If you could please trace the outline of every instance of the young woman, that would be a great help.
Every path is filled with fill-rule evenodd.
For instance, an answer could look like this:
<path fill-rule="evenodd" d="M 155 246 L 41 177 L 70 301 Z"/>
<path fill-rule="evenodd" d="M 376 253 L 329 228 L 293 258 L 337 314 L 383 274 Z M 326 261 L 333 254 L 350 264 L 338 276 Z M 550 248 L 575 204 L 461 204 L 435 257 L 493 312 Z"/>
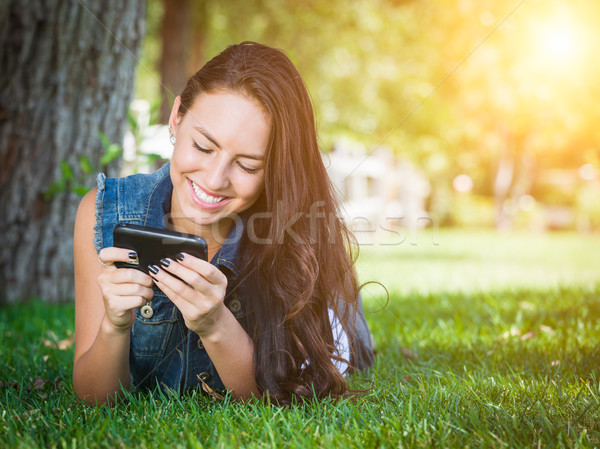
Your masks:
<path fill-rule="evenodd" d="M 352 238 L 338 216 L 338 206 L 319 152 L 312 105 L 300 75 L 283 52 L 257 43 L 246 42 L 229 47 L 194 75 L 174 103 L 169 123 L 173 153 L 171 162 L 152 174 L 113 179 L 98 175 L 98 187 L 83 198 L 77 214 L 74 238 L 76 317 L 76 342 L 73 378 L 75 392 L 90 404 L 116 401 L 124 388 L 160 388 L 184 392 L 199 386 L 205 391 L 226 391 L 241 399 L 267 394 L 281 403 L 290 403 L 296 397 L 341 396 L 346 390 L 345 373 L 353 369 L 364 369 L 374 362 L 370 334 L 363 316 L 350 244 Z M 165 228 L 203 237 L 208 244 L 208 262 L 183 253 L 149 267 L 149 275 L 135 269 L 115 267 L 115 262 L 132 262 L 138 254 L 112 245 L 112 230 L 120 222 Z"/>

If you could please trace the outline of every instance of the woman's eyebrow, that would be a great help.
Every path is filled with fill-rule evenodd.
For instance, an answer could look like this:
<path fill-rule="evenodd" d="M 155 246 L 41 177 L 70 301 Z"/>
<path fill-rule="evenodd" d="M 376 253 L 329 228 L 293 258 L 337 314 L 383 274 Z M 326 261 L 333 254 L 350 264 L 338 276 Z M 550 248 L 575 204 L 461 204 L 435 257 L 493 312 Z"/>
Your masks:
<path fill-rule="evenodd" d="M 217 140 L 204 128 L 200 126 L 193 126 L 193 128 L 202 134 L 218 148 L 221 149 L 221 147 Z"/>
<path fill-rule="evenodd" d="M 198 125 L 192 127 L 199 132 L 215 145 L 218 149 L 222 149 L 221 145 L 218 142 L 204 127 Z M 238 157 L 251 159 L 261 161 L 262 161 L 264 157 L 250 154 L 237 154 L 236 156 Z"/>

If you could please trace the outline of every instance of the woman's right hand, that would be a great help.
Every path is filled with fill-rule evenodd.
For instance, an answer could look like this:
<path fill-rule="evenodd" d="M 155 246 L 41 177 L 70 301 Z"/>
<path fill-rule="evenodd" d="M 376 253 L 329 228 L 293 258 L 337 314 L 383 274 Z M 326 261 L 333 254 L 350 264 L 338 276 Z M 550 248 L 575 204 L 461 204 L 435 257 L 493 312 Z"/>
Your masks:
<path fill-rule="evenodd" d="M 130 268 L 117 268 L 113 263 L 118 262 L 131 262 L 137 258 L 134 252 L 127 249 L 112 247 L 107 247 L 100 251 L 98 258 L 103 268 L 97 279 L 102 293 L 107 318 L 116 331 L 128 331 L 135 319 L 135 309 L 144 305 L 153 298 L 153 281 L 150 276 L 138 270 Z"/>

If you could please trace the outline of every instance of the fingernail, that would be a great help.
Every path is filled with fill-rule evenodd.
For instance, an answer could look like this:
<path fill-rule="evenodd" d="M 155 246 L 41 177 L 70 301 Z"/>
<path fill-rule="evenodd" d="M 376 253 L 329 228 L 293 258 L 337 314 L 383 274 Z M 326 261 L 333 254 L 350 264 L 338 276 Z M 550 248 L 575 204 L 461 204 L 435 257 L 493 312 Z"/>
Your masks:
<path fill-rule="evenodd" d="M 138 258 L 137 253 L 134 251 L 133 251 L 129 253 L 128 256 L 131 260 L 134 260 Z"/>
<path fill-rule="evenodd" d="M 158 274 L 159 270 L 155 265 L 149 265 L 148 268 L 149 271 L 154 274 Z"/>
<path fill-rule="evenodd" d="M 164 258 L 160 260 L 160 264 L 164 267 L 169 267 L 170 263 L 170 261 L 168 259 Z"/>
<path fill-rule="evenodd" d="M 184 259 L 184 255 L 183 253 L 179 253 L 175 256 L 178 261 L 183 261 Z"/>

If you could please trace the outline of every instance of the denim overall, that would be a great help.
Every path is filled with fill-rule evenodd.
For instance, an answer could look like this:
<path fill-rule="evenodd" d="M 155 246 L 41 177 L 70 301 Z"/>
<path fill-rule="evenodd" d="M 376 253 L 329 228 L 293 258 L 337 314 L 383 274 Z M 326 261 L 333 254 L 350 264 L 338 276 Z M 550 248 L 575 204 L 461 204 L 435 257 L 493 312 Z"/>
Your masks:
<path fill-rule="evenodd" d="M 131 329 L 130 350 L 129 358 L 132 386 L 139 389 L 149 389 L 158 386 L 164 391 L 186 392 L 196 387 L 202 381 L 215 391 L 221 391 L 225 388 L 198 335 L 187 328 L 179 310 L 161 290 L 154 286 L 154 294 L 151 305 L 154 313 L 151 318 L 144 318 L 138 309 Z M 97 251 L 113 245 L 112 231 L 118 223 L 133 223 L 150 227 L 165 228 L 170 209 L 171 196 L 173 188 L 169 173 L 170 164 L 168 163 L 152 174 L 138 174 L 122 178 L 106 178 L 103 173 L 98 175 L 98 189 L 96 199 L 96 219 L 94 245 Z M 252 282 L 239 278 L 239 256 L 244 230 L 244 220 L 236 220 L 223 246 L 212 259 L 211 263 L 220 269 L 227 278 L 228 283 L 224 302 L 249 335 L 253 335 L 245 313 L 251 299 L 260 293 Z M 361 341 L 359 352 L 351 354 L 350 361 L 356 368 L 363 369 L 373 364 L 373 355 L 370 336 L 360 302 L 356 320 L 355 338 Z"/>

